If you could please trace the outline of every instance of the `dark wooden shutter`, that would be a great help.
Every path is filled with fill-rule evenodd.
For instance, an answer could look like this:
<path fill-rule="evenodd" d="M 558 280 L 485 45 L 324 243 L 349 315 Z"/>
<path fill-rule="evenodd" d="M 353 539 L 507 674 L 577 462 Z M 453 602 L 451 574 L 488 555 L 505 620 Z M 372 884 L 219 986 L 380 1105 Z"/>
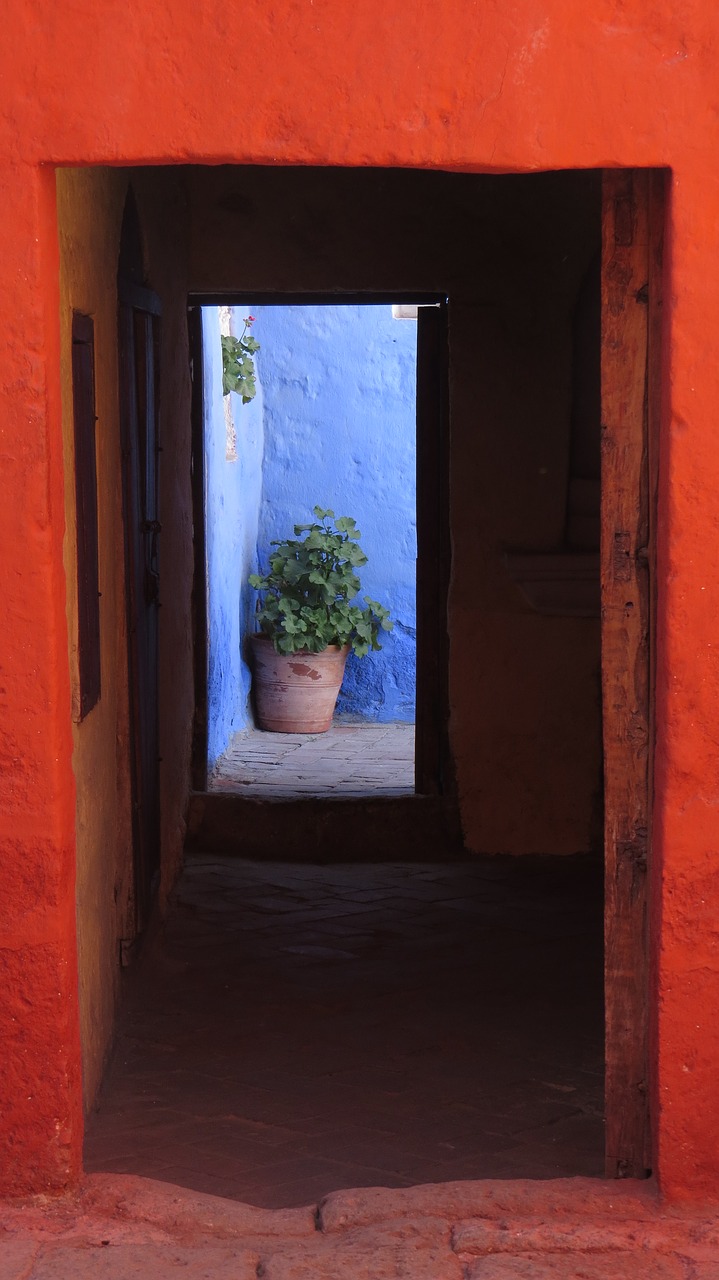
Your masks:
<path fill-rule="evenodd" d="M 447 305 L 419 306 L 417 337 L 417 604 L 417 690 L 415 768 L 415 789 L 419 794 L 444 795 L 448 788 L 448 645 L 447 600 L 450 566 L 448 503 L 449 450 L 447 424 L 448 384 Z"/>
<path fill-rule="evenodd" d="M 79 700 L 80 719 L 84 717 L 99 700 L 101 688 L 97 486 L 95 430 L 94 331 L 92 318 L 76 312 L 73 316 L 72 338 L 73 409 L 74 421 L 77 557 Z"/>

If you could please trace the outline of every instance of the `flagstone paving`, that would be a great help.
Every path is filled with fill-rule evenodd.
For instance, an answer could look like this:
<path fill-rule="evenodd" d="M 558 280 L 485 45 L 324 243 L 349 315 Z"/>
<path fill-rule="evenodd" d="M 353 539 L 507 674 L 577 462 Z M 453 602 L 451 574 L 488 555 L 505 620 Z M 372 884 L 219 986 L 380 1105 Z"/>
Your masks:
<path fill-rule="evenodd" d="M 208 778 L 208 790 L 274 799 L 321 796 L 330 798 L 374 795 L 388 797 L 411 795 L 414 790 L 414 725 L 403 723 L 351 723 L 340 719 L 335 721 L 329 731 L 319 734 L 288 734 L 251 730 L 235 735 L 226 753 L 219 760 Z"/>
<path fill-rule="evenodd" d="M 484 859 L 447 865 L 405 864 L 306 866 L 198 854 L 189 856 L 162 933 L 147 947 L 130 976 L 132 988 L 99 1104 L 87 1125 L 87 1170 L 139 1174 L 269 1208 L 308 1204 L 339 1188 L 379 1185 L 398 1188 L 445 1180 L 603 1174 L 601 873 L 588 858 Z"/>
<path fill-rule="evenodd" d="M 716 1280 L 719 1275 L 719 1221 L 714 1210 L 662 1204 L 655 1184 L 578 1179 L 538 1182 L 464 1182 L 391 1190 L 376 1188 L 333 1193 L 316 1204 L 292 1210 L 267 1211 L 137 1177 L 92 1174 L 74 1194 L 0 1206 L 0 1280 L 301 1280 L 627 1280 Z"/>

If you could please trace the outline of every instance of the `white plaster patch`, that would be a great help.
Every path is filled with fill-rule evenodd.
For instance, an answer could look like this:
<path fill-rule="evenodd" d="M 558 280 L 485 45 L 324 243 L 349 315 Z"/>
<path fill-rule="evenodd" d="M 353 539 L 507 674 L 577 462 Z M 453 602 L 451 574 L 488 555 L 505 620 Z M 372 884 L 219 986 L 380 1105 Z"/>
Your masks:
<path fill-rule="evenodd" d="M 514 83 L 519 84 L 524 83 L 526 74 L 531 68 L 537 57 L 548 45 L 550 26 L 549 20 L 545 20 L 540 27 L 535 30 L 528 41 L 520 51 L 514 76 Z"/>

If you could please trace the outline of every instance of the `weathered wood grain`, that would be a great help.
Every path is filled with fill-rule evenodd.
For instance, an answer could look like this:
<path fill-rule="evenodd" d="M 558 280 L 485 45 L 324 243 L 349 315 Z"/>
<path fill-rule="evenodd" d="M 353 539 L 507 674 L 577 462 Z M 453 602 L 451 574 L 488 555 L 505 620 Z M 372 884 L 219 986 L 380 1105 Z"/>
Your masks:
<path fill-rule="evenodd" d="M 648 1108 L 648 990 L 647 879 L 650 849 L 650 566 L 653 555 L 653 499 L 655 484 L 650 478 L 649 455 L 650 389 L 657 381 L 649 376 L 649 316 L 655 314 L 659 274 L 650 229 L 650 208 L 654 177 L 649 171 L 606 171 L 603 192 L 602 324 L 602 662 L 605 799 L 606 1172 L 611 1177 L 644 1177 L 650 1168 Z"/>

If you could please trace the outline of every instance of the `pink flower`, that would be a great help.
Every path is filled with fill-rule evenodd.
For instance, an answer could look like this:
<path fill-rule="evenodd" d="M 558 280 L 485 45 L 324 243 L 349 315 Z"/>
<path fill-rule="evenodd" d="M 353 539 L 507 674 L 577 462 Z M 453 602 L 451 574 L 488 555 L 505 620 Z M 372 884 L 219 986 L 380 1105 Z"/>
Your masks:
<path fill-rule="evenodd" d="M 255 321 L 255 317 L 251 315 L 244 319 L 244 323 L 247 325 L 251 325 Z"/>

